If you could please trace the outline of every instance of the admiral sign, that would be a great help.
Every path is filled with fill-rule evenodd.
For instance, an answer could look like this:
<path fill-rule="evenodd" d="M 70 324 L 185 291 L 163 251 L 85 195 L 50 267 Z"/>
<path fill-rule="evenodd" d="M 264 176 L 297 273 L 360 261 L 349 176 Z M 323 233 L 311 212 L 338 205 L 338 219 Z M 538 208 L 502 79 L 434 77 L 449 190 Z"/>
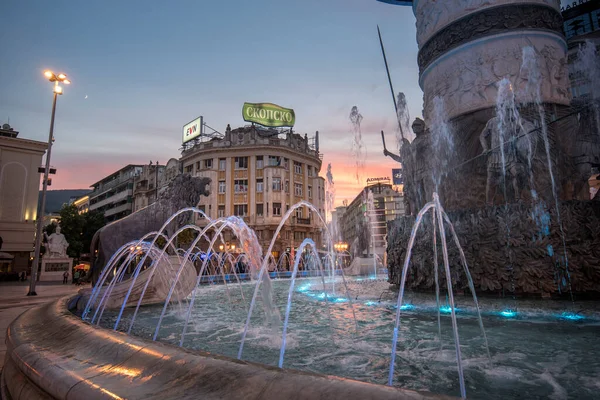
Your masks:
<path fill-rule="evenodd" d="M 244 121 L 256 123 L 268 127 L 290 127 L 294 126 L 295 120 L 295 114 L 293 109 L 287 109 L 271 103 L 244 103 L 242 112 Z"/>
<path fill-rule="evenodd" d="M 389 184 L 390 178 L 388 177 L 381 177 L 377 178 L 368 178 L 367 180 L 367 184 L 371 184 L 383 182 L 388 182 Z"/>
<path fill-rule="evenodd" d="M 200 136 L 202 131 L 203 119 L 202 116 L 194 120 L 183 126 L 183 143 L 185 143 Z"/>

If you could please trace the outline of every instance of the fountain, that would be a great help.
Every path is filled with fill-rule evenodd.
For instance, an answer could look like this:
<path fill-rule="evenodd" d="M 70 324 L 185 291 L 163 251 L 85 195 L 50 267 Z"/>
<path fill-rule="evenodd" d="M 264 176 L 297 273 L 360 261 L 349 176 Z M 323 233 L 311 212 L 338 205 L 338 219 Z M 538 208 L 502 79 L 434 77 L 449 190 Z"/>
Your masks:
<path fill-rule="evenodd" d="M 331 256 L 319 254 L 312 239 L 303 239 L 294 257 L 284 254 L 277 260 L 270 254 L 276 237 L 297 207 L 306 207 L 321 221 L 330 250 L 334 240 L 325 220 L 310 203 L 300 202 L 287 209 L 266 251 L 241 217 L 229 216 L 208 221 L 203 229 L 188 222 L 201 213 L 195 195 L 176 205 L 162 203 L 162 213 L 142 232 L 123 234 L 118 246 L 111 240 L 121 229 L 114 223 L 96 236 L 100 257 L 95 269 L 96 285 L 92 291 L 26 312 L 8 328 L 7 358 L 0 387 L 4 398 L 198 397 L 235 398 L 419 399 L 452 396 L 475 398 L 594 398 L 600 369 L 594 346 L 600 320 L 600 305 L 583 300 L 600 292 L 600 210 L 597 202 L 584 201 L 577 189 L 584 173 L 596 159 L 575 153 L 592 145 L 597 135 L 587 115 L 594 115 L 593 101 L 576 110 L 569 104 L 560 17 L 554 0 L 502 1 L 414 1 L 419 47 L 420 82 L 425 94 L 424 120 L 413 123 L 414 139 L 409 134 L 406 100 L 398 95 L 398 119 L 405 136 L 395 158 L 403 163 L 411 214 L 390 223 L 388 238 L 389 282 L 347 275 Z M 365 161 L 359 111 L 354 106 L 351 113 L 357 180 Z M 241 254 L 215 248 L 225 231 L 238 238 Z M 184 249 L 176 245 L 177 234 L 192 231 L 195 239 Z M 592 60 L 591 50 L 582 48 L 583 59 Z M 511 306 L 507 308 L 506 291 L 511 295 Z"/>

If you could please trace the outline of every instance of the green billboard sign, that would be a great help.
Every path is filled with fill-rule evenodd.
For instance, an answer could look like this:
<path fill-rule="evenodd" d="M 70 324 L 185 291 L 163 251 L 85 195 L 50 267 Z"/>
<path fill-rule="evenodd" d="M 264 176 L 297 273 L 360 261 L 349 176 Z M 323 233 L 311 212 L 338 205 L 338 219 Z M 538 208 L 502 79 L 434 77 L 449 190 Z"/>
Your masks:
<path fill-rule="evenodd" d="M 244 103 L 242 112 L 244 121 L 251 122 L 270 127 L 293 127 L 295 122 L 295 114 L 293 109 L 287 109 L 271 103 Z"/>

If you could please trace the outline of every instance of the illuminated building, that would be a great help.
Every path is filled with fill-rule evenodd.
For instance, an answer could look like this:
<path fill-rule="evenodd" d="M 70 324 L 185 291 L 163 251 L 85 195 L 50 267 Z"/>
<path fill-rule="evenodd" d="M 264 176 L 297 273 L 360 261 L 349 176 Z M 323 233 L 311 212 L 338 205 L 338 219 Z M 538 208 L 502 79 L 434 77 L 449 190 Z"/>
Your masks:
<path fill-rule="evenodd" d="M 13 130 L 8 124 L 4 124 L 0 130 L 0 236 L 2 240 L 1 250 L 4 259 L 0 264 L 0 272 L 20 272 L 28 269 L 30 256 L 34 250 L 35 232 L 40 184 L 40 176 L 38 172 L 44 154 L 47 148 L 47 143 L 17 137 L 19 132 Z"/>
<path fill-rule="evenodd" d="M 233 215 L 240 216 L 256 233 L 262 247 L 266 250 L 283 216 L 291 206 L 302 200 L 309 202 L 324 216 L 325 180 L 318 176 L 322 163 L 322 156 L 318 150 L 318 140 L 311 144 L 307 136 L 255 126 L 248 126 L 232 130 L 228 127 L 224 136 L 195 141 L 192 146 L 185 146 L 181 158 L 183 172 L 212 179 L 210 196 L 201 198 L 199 206 L 211 219 Z M 312 238 L 317 246 L 321 246 L 321 224 L 318 217 L 307 207 L 299 207 L 286 222 L 275 243 L 272 254 L 277 259 L 285 251 L 292 251 L 306 238 Z M 200 226 L 206 226 L 206 220 L 199 219 L 195 222 Z M 226 240 L 234 244 L 235 238 L 227 235 Z"/>

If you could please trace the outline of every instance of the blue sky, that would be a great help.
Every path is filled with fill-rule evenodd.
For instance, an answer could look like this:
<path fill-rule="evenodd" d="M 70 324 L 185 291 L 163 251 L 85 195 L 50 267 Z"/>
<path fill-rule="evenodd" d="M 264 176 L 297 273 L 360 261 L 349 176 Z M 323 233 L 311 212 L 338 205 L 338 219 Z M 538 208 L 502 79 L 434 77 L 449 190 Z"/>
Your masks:
<path fill-rule="evenodd" d="M 396 91 L 406 92 L 412 118 L 421 115 L 422 96 L 417 80 L 415 21 L 411 8 L 392 6 L 372 0 L 242 1 L 186 1 L 158 2 L 134 0 L 74 1 L 4 0 L 0 8 L 3 21 L 0 25 L 0 122 L 9 121 L 22 137 L 46 142 L 51 108 L 51 85 L 42 75 L 43 69 L 65 72 L 73 82 L 59 99 L 52 162 L 58 169 L 52 188 L 83 188 L 128 163 L 164 162 L 179 155 L 182 125 L 199 115 L 213 128 L 223 131 L 228 122 L 233 127 L 242 126 L 241 110 L 243 102 L 270 102 L 296 109 L 296 131 L 312 134 L 319 129 L 325 164 L 331 161 L 338 188 L 338 202 L 345 198 L 352 199 L 364 182 L 357 182 L 348 171 L 352 135 L 348 114 L 355 104 L 363 115 L 363 132 L 367 150 L 367 166 L 363 176 L 388 174 L 395 163 L 383 156 L 378 132 L 382 129 L 388 131 L 388 142 L 393 142 L 395 124 L 393 107 L 375 28 L 380 24 Z"/>

